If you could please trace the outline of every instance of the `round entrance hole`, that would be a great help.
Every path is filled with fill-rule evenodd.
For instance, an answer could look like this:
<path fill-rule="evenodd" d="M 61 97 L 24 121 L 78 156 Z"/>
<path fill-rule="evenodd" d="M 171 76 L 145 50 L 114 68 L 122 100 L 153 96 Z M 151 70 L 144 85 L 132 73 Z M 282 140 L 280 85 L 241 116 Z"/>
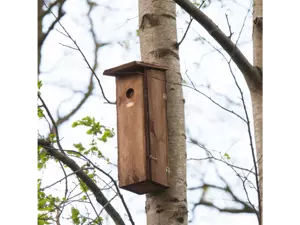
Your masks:
<path fill-rule="evenodd" d="M 132 98 L 134 94 L 134 89 L 130 88 L 126 91 L 126 97 L 128 98 Z"/>

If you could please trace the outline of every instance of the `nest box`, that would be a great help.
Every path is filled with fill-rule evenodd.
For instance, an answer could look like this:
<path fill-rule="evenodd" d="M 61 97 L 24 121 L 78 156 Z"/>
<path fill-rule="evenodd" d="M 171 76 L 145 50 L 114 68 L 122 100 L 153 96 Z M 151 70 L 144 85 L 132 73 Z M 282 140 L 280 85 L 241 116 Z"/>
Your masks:
<path fill-rule="evenodd" d="M 135 61 L 111 69 L 105 70 L 103 74 L 116 77 L 117 118 L 118 154 L 118 176 L 120 188 L 139 194 L 143 194 L 161 190 L 168 188 L 168 176 L 169 172 L 168 165 L 168 134 L 167 130 L 166 97 L 166 67 Z"/>

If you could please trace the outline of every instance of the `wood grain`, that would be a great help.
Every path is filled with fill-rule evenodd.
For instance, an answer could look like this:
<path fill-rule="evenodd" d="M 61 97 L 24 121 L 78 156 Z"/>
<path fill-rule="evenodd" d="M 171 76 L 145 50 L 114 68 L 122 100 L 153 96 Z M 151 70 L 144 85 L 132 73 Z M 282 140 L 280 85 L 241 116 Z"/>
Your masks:
<path fill-rule="evenodd" d="M 168 136 L 167 129 L 166 102 L 166 93 L 165 72 L 159 70 L 147 69 L 146 72 L 148 91 L 148 107 L 149 113 L 148 117 L 149 121 L 150 150 L 150 155 L 148 159 L 150 163 L 151 171 L 151 180 L 166 186 L 168 185 L 168 174 L 166 171 L 168 164 L 168 151 L 167 140 Z"/>
<path fill-rule="evenodd" d="M 117 110 L 118 144 L 118 174 L 120 187 L 147 180 L 146 179 L 146 150 L 145 152 L 146 144 L 145 135 L 144 106 L 143 75 L 136 75 L 132 75 L 119 77 L 116 78 Z M 129 99 L 126 95 L 126 93 L 130 88 L 133 89 L 133 94 Z"/>

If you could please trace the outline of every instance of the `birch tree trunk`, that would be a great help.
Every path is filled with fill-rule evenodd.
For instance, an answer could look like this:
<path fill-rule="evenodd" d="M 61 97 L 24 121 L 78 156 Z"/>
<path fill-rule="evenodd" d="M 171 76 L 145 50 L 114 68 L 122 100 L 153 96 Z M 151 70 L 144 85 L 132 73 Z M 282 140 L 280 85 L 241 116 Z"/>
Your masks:
<path fill-rule="evenodd" d="M 263 119 L 262 110 L 263 106 L 262 97 L 262 83 L 255 85 L 249 87 L 251 95 L 253 112 L 254 126 L 255 134 L 256 150 L 258 163 L 259 177 L 260 204 L 260 224 L 262 225 L 263 201 L 263 149 L 262 142 L 263 144 L 262 135 L 263 131 L 262 124 L 262 117 Z M 254 0 L 253 5 L 253 66 L 259 67 L 263 71 L 262 58 L 263 47 L 262 38 L 263 37 L 262 30 L 263 25 L 262 8 L 262 0 Z"/>
<path fill-rule="evenodd" d="M 176 14 L 176 7 L 174 1 L 158 0 L 154 1 L 144 0 L 139 0 L 139 26 L 141 57 L 143 61 L 157 64 L 166 65 L 170 68 L 167 72 L 167 107 L 168 129 L 168 156 L 170 172 L 169 177 L 169 184 L 170 188 L 158 194 L 147 194 L 146 201 L 147 225 L 187 225 L 186 177 L 186 143 L 184 115 L 184 103 L 181 85 L 174 85 L 174 83 L 181 83 L 182 80 L 180 70 L 179 56 L 177 47 Z"/>
<path fill-rule="evenodd" d="M 42 38 L 43 33 L 42 30 L 42 20 L 43 6 L 43 2 L 42 0 L 38 0 L 38 21 L 37 19 L 38 23 L 38 76 L 40 72 L 41 53 L 41 47 L 40 42 Z"/>

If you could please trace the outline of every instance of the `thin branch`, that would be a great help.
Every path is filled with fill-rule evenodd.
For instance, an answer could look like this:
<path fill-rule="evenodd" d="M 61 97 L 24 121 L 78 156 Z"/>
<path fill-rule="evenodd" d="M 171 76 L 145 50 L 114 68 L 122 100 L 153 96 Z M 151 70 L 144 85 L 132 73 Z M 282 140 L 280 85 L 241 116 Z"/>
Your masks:
<path fill-rule="evenodd" d="M 47 10 L 43 10 L 43 12 L 40 16 L 39 18 L 42 18 L 50 12 L 50 9 L 51 11 L 53 7 L 59 5 L 57 4 L 61 4 L 65 3 L 66 0 L 57 0 L 51 3 L 49 3 L 48 8 Z M 43 0 L 42 1 L 45 3 Z M 39 1 L 41 0 L 37 0 Z"/>
<path fill-rule="evenodd" d="M 180 42 L 178 43 L 177 44 L 177 48 L 178 48 L 185 38 L 190 27 L 193 20 L 193 17 L 190 16 L 190 20 L 188 24 L 187 28 Z M 199 7 L 197 8 L 199 9 L 205 4 L 206 0 L 203 0 Z"/>
<path fill-rule="evenodd" d="M 135 224 L 132 217 L 127 205 L 124 199 L 122 194 L 121 193 L 116 181 L 115 181 L 111 175 L 107 173 L 96 165 L 90 160 L 82 154 L 79 152 L 71 150 L 67 150 L 65 151 L 72 152 L 79 154 L 88 162 L 92 165 L 98 170 L 104 174 L 108 177 L 110 178 L 110 179 L 113 183 L 121 200 L 126 211 L 128 215 L 130 221 L 132 225 L 134 225 Z"/>
<path fill-rule="evenodd" d="M 64 197 L 66 198 L 68 191 L 68 181 L 66 172 L 61 162 L 59 161 L 60 166 L 64 174 L 65 184 L 65 196 Z"/>
<path fill-rule="evenodd" d="M 190 86 L 182 83 L 179 83 L 167 81 L 163 79 L 162 79 L 152 76 L 153 79 L 155 79 L 168 83 L 176 85 L 180 85 L 180 86 L 189 88 L 197 92 L 202 95 L 208 99 L 213 103 L 218 106 L 222 109 L 236 116 L 243 121 L 246 122 L 246 120 L 238 114 L 236 113 L 232 110 L 230 110 L 225 107 L 221 105 L 217 102 L 215 101 L 210 97 L 204 93 L 200 91 L 193 85 L 193 87 Z"/>
<path fill-rule="evenodd" d="M 241 95 L 241 98 L 242 102 L 246 117 L 246 119 L 245 121 L 247 125 L 250 142 L 252 157 L 252 158 L 254 162 L 255 176 L 258 194 L 259 206 L 259 211 L 261 211 L 260 200 L 260 195 L 258 183 L 258 178 L 257 167 L 255 157 L 254 147 L 253 144 L 251 131 L 250 126 L 250 122 L 246 106 L 243 95 L 243 93 L 238 83 L 237 82 L 235 75 L 233 73 L 231 66 L 231 60 L 233 60 L 233 58 L 230 58 L 228 61 L 227 59 L 223 53 L 215 48 L 213 45 L 204 38 L 203 39 L 209 44 L 216 50 L 220 53 L 227 62 L 232 76 L 233 76 L 235 83 Z M 199 35 L 201 38 L 203 38 L 200 35 Z M 247 192 L 246 190 L 246 194 L 247 196 Z M 235 169 L 233 168 L 232 168 L 233 170 Z M 196 30 L 195 32 L 197 33 Z"/>
<path fill-rule="evenodd" d="M 248 202 L 253 209 L 253 210 L 259 220 L 259 214 L 256 209 L 255 207 L 250 200 L 247 189 L 245 185 L 245 181 L 248 180 L 247 178 L 243 180 L 239 173 L 232 167 L 231 168 L 241 180 L 243 184 L 243 186 Z M 217 169 L 216 170 L 216 171 L 220 179 L 225 183 L 227 183 L 224 178 L 220 175 Z M 232 194 L 233 194 L 231 190 L 230 190 Z"/>
<path fill-rule="evenodd" d="M 229 30 L 229 36 L 228 36 L 231 40 L 231 38 L 233 34 L 232 29 L 231 31 L 231 26 L 229 22 L 228 16 L 229 15 L 225 14 L 227 23 Z"/>
<path fill-rule="evenodd" d="M 51 114 L 51 113 L 48 108 L 40 94 L 38 92 L 38 97 L 42 103 L 43 104 L 48 116 L 50 119 L 54 128 L 55 133 L 57 141 L 57 144 L 60 150 L 63 154 L 67 154 L 63 151 L 63 149 L 60 143 L 59 134 L 57 126 L 54 119 Z"/>
<path fill-rule="evenodd" d="M 54 6 L 59 5 L 58 8 L 58 14 L 55 18 L 55 19 L 49 27 L 47 31 L 41 35 L 43 36 L 39 38 L 38 43 L 39 48 L 41 47 L 51 31 L 53 30 L 55 26 L 62 18 L 65 14 L 65 13 L 62 9 L 63 6 L 65 2 L 65 0 L 58 0 L 48 6 L 46 6 L 47 8 L 47 10 L 40 14 L 40 18 L 39 19 L 41 23 L 43 19 L 45 15 L 46 15 L 50 12 L 53 14 L 51 10 Z M 43 0 L 44 5 L 46 5 L 46 4 Z"/>
<path fill-rule="evenodd" d="M 241 34 L 245 25 L 246 20 L 250 11 L 252 7 L 252 0 L 250 2 L 250 4 L 247 11 L 246 16 L 244 18 L 243 23 L 241 28 L 237 39 L 235 45 L 236 43 L 236 47 L 241 36 Z"/>
<path fill-rule="evenodd" d="M 204 205 L 205 206 L 214 208 L 220 211 L 220 212 L 235 213 L 255 213 L 255 208 L 251 208 L 248 204 L 237 197 L 233 192 L 226 181 L 224 179 L 218 172 L 217 174 L 225 184 L 225 187 L 218 186 L 210 184 L 204 183 L 202 185 L 195 187 L 188 188 L 188 190 L 192 191 L 196 190 L 203 189 L 203 192 L 201 197 L 198 203 L 194 203 L 194 205 L 192 209 L 192 214 L 194 214 L 195 210 L 198 206 Z M 213 202 L 209 202 L 204 199 L 205 198 L 205 194 L 208 189 L 209 188 L 216 189 L 224 192 L 230 195 L 233 199 L 233 201 L 238 203 L 242 205 L 243 207 L 242 209 L 232 208 L 231 207 L 225 208 L 221 208 L 216 206 Z M 194 218 L 193 218 L 188 221 L 192 222 Z"/>
<path fill-rule="evenodd" d="M 114 198 L 118 196 L 118 194 L 115 194 L 114 197 L 111 198 L 107 204 L 111 202 Z M 104 210 L 106 206 L 102 206 L 104 207 L 102 208 L 99 214 L 101 215 L 102 211 Z"/>
<path fill-rule="evenodd" d="M 254 172 L 248 169 L 237 166 L 236 166 L 225 161 L 226 160 L 219 159 L 213 156 L 209 156 L 211 157 L 201 158 L 188 158 L 187 161 L 191 161 L 191 160 L 195 161 L 199 161 L 204 160 L 213 159 L 217 161 L 222 162 L 229 166 L 229 167 L 233 167 L 237 169 L 246 171 L 253 174 L 254 175 L 255 175 Z"/>
<path fill-rule="evenodd" d="M 256 176 L 255 176 L 258 189 L 258 198 L 260 201 L 260 194 L 258 184 L 258 177 L 257 166 L 255 160 L 255 155 L 254 148 L 251 131 L 250 126 L 250 122 L 246 106 L 243 95 L 243 93 L 238 83 L 237 82 L 235 75 L 233 73 L 231 66 L 231 60 L 234 58 L 230 58 L 228 61 L 227 59 L 223 53 L 215 48 L 211 43 L 204 38 L 203 39 L 217 51 L 220 53 L 227 62 L 232 76 L 233 76 L 235 83 L 241 95 L 241 98 L 242 102 L 246 117 L 246 121 L 244 118 L 244 123 L 245 121 L 247 125 L 250 142 L 252 156 L 254 163 L 254 167 Z M 259 210 L 260 208 L 262 206 L 259 206 Z M 198 35 L 202 38 L 199 34 Z M 197 33 L 196 30 L 195 32 Z"/>
<path fill-rule="evenodd" d="M 232 42 L 230 38 L 225 35 L 213 21 L 194 5 L 190 1 L 186 0 L 173 0 L 195 19 L 198 23 L 202 25 L 205 29 L 223 48 L 229 55 L 233 60 L 244 76 L 246 80 L 249 87 L 251 83 L 262 83 L 262 79 L 261 72 L 255 67 L 253 67 L 236 45 Z"/>
<path fill-rule="evenodd" d="M 51 144 L 39 139 L 38 142 L 49 154 L 69 167 L 73 172 L 78 171 L 76 174 L 89 188 L 92 192 L 96 198 L 97 202 L 101 204 L 102 206 L 106 206 L 105 209 L 106 211 L 117 225 L 125 225 L 124 221 L 123 220 L 119 214 L 114 208 L 108 201 L 104 195 L 101 190 L 96 184 L 84 171 L 80 171 L 80 168 L 75 161 L 68 157 L 67 155 L 63 154 L 59 151 L 51 146 Z"/>
<path fill-rule="evenodd" d="M 63 151 L 71 153 L 74 153 L 80 155 L 96 169 L 103 173 L 104 174 L 108 177 L 110 178 L 110 179 L 113 183 L 117 191 L 118 195 L 120 198 L 127 213 L 130 221 L 132 225 L 134 225 L 135 224 L 132 217 L 127 205 L 124 199 L 122 194 L 121 193 L 116 181 L 115 181 L 111 175 L 107 173 L 96 165 L 89 159 L 81 153 L 77 151 L 71 150 L 63 150 Z M 42 144 L 40 144 L 41 146 L 46 145 L 46 146 L 50 143 L 44 143 L 46 142 L 42 139 L 38 139 L 38 142 Z M 52 150 L 58 150 L 52 147 L 51 147 Z M 71 159 L 70 159 L 70 160 L 74 161 Z"/>
<path fill-rule="evenodd" d="M 89 84 L 85 93 L 83 97 L 77 105 L 67 114 L 62 117 L 59 116 L 59 107 L 57 111 L 58 118 L 57 123 L 56 123 L 58 127 L 60 125 L 71 118 L 83 105 L 92 95 L 94 89 L 93 78 L 93 74 L 96 70 L 98 66 L 98 52 L 99 48 L 106 45 L 108 43 L 98 43 L 94 29 L 94 25 L 90 15 L 94 5 L 90 2 L 87 2 L 90 7 L 87 16 L 89 20 L 91 26 L 90 31 L 91 32 L 94 45 L 95 48 L 94 53 L 94 59 L 90 77 Z M 71 49 L 79 51 L 78 47 L 76 48 L 73 47 L 68 45 L 60 44 Z M 69 38 L 70 35 L 66 35 L 66 34 L 58 30 L 61 34 L 68 38 Z"/>
<path fill-rule="evenodd" d="M 231 65 L 229 60 L 228 64 L 230 71 L 233 77 L 235 83 L 241 95 L 241 99 L 242 101 L 245 114 L 247 123 L 247 127 L 250 143 L 252 158 L 256 176 L 255 175 L 257 189 L 258 193 L 258 198 L 259 210 L 261 213 L 261 205 L 260 192 L 258 176 L 258 170 L 255 157 L 255 151 L 252 136 L 250 122 L 246 105 L 244 98 L 243 93 L 240 87 L 232 70 Z M 260 216 L 258 217 L 260 218 Z M 258 220 L 260 221 L 260 219 Z"/>
<path fill-rule="evenodd" d="M 44 190 L 53 186 L 59 183 L 63 180 L 65 179 L 65 175 L 64 177 L 53 183 L 52 184 L 42 188 L 40 188 L 41 191 L 45 191 Z M 82 170 L 89 169 L 94 169 L 92 168 L 82 168 L 78 171 L 74 171 L 74 172 L 67 175 L 66 176 L 68 177 L 72 175 L 76 175 L 76 173 Z"/>
<path fill-rule="evenodd" d="M 65 33 L 72 42 L 73 42 L 77 49 L 80 53 L 87 65 L 90 70 L 96 79 L 101 90 L 102 95 L 105 100 L 110 104 L 116 104 L 116 102 L 113 102 L 107 99 L 107 97 L 106 97 L 101 83 L 100 80 L 95 72 L 88 61 L 85 55 L 82 51 L 78 44 L 77 43 L 68 32 L 65 27 L 64 27 L 60 21 L 58 21 L 58 23 L 64 31 Z M 55 14 L 51 11 L 51 14 L 56 18 L 57 18 Z M 45 4 L 47 8 L 48 8 L 46 4 Z"/>
<path fill-rule="evenodd" d="M 195 204 L 195 206 L 202 205 L 215 208 L 216 209 L 220 212 L 232 213 L 236 214 L 241 213 L 253 213 L 253 209 L 251 207 L 247 206 L 247 205 L 242 208 L 243 209 L 229 208 L 222 208 L 218 207 L 212 203 L 205 200 L 201 200 L 200 202 Z"/>
<path fill-rule="evenodd" d="M 100 212 L 98 215 L 97 211 L 92 202 L 89 195 L 88 196 L 87 189 L 86 191 L 84 187 L 83 191 L 84 189 L 85 194 L 87 197 L 89 201 L 89 202 L 93 209 L 99 221 L 101 221 L 100 214 Z M 78 181 L 80 182 L 79 178 L 77 176 Z M 106 205 L 110 203 L 109 201 L 107 204 L 106 202 Z"/>

